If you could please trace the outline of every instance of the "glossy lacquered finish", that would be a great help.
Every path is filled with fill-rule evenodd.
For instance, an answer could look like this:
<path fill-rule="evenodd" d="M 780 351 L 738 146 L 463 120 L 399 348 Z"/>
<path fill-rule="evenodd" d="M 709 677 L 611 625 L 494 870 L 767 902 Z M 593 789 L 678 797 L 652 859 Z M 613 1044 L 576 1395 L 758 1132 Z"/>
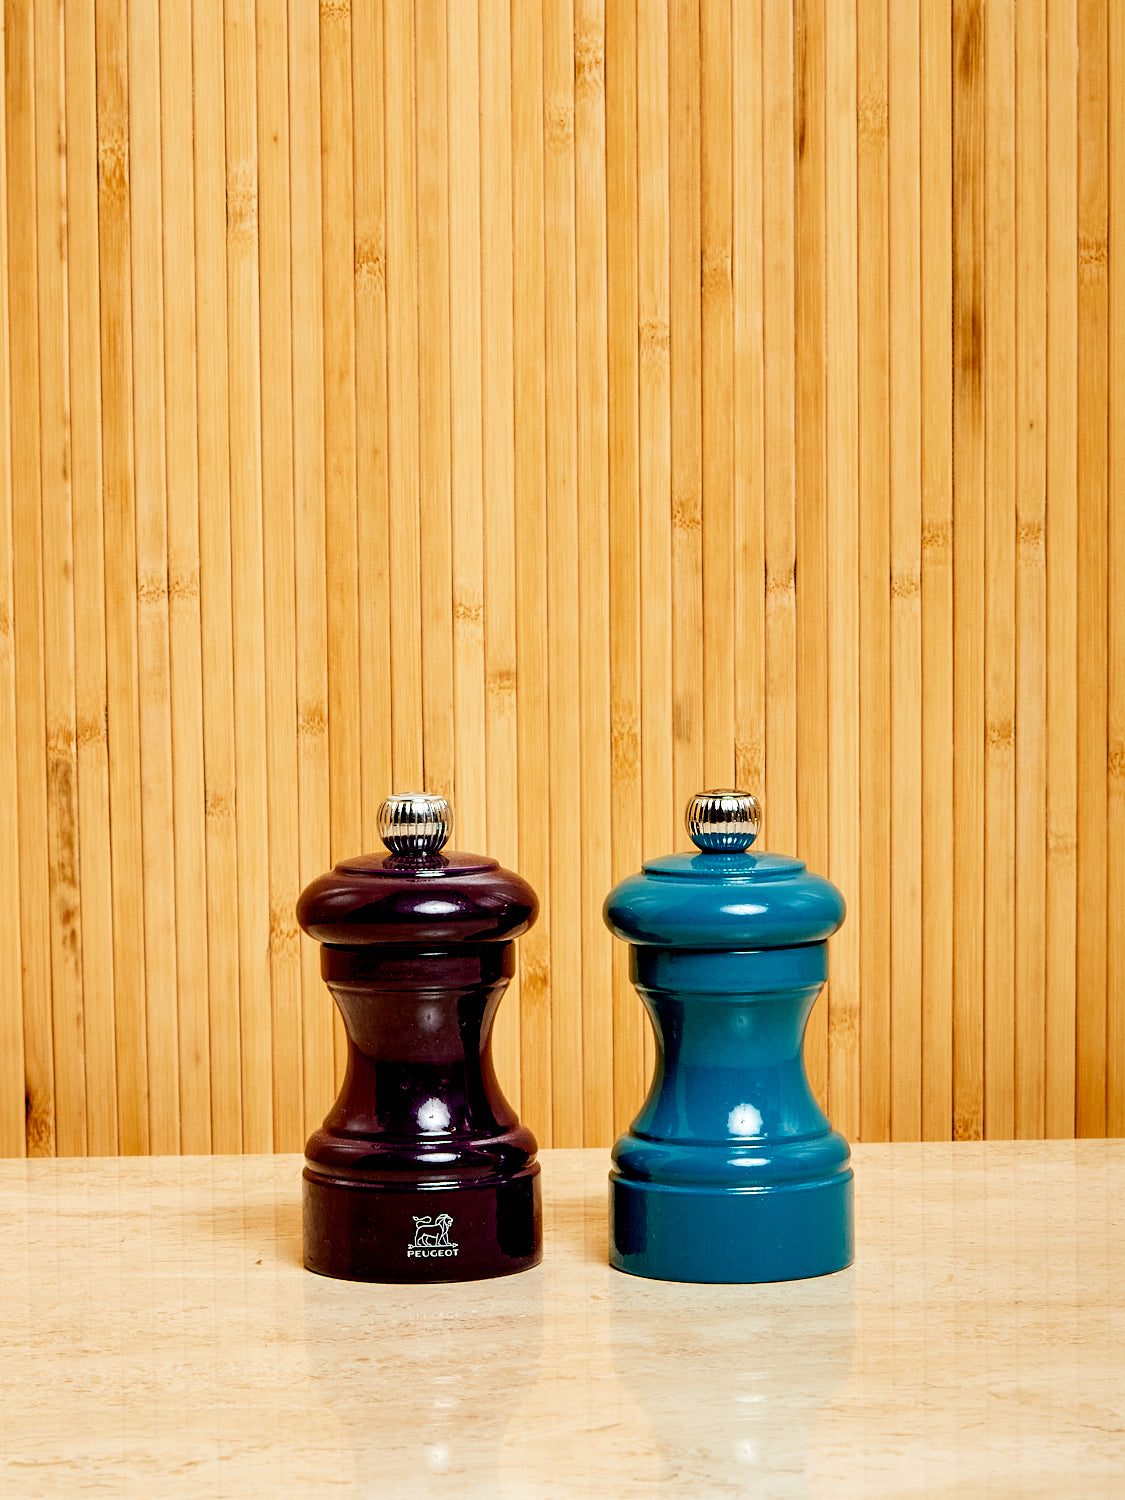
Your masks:
<path fill-rule="evenodd" d="M 653 1024 L 657 1057 L 651 1091 L 630 1129 L 615 1145 L 611 1178 L 610 1260 L 621 1270 L 656 1279 L 701 1282 L 762 1282 L 818 1276 L 847 1267 L 853 1256 L 853 1186 L 849 1147 L 814 1100 L 801 1050 L 808 1016 L 827 977 L 827 939 L 844 919 L 844 899 L 831 883 L 807 872 L 801 860 L 728 848 L 655 859 L 617 886 L 606 901 L 605 918 L 613 933 L 631 944 L 631 976 Z"/>
<path fill-rule="evenodd" d="M 296 909 L 303 929 L 322 943 L 322 973 L 341 1013 L 349 1040 L 346 1076 L 334 1106 L 307 1144 L 304 1177 L 304 1258 L 308 1269 L 341 1279 L 403 1282 L 460 1281 L 504 1275 L 533 1266 L 541 1256 L 539 1169 L 534 1138 L 504 1098 L 493 1071 L 490 1042 L 495 1013 L 514 969 L 513 940 L 534 922 L 539 903 L 522 878 L 477 855 L 374 855 L 343 861 L 304 890 Z"/>

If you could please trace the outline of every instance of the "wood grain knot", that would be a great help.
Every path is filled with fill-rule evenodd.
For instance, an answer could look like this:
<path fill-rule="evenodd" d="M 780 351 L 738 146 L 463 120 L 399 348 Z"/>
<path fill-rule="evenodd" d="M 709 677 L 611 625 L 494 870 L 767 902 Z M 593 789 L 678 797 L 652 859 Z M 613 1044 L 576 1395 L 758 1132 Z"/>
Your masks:
<path fill-rule="evenodd" d="M 687 535 L 702 534 L 701 502 L 699 493 L 693 490 L 673 494 L 671 507 L 672 511 L 672 522 L 674 530 Z"/>
<path fill-rule="evenodd" d="M 692 742 L 696 723 L 696 719 L 692 703 L 676 695 L 672 704 L 672 731 L 674 743 L 688 745 Z"/>
<path fill-rule="evenodd" d="M 761 787 L 764 781 L 765 752 L 764 739 L 758 736 L 748 739 L 735 739 L 735 753 L 736 781 L 740 788 L 754 789 Z"/>
<path fill-rule="evenodd" d="M 69 763 L 73 762 L 77 748 L 77 736 L 75 723 L 64 720 L 51 720 L 46 726 L 46 748 L 48 757 L 62 759 Z"/>
<path fill-rule="evenodd" d="M 382 294 L 385 288 L 385 264 L 383 243 L 381 237 L 368 236 L 359 238 L 355 243 L 354 256 L 354 271 L 358 291 L 369 293 Z"/>
<path fill-rule="evenodd" d="M 319 13 L 322 20 L 339 23 L 351 21 L 351 5 L 350 0 L 320 0 Z"/>
<path fill-rule="evenodd" d="M 258 224 L 257 184 L 253 164 L 241 163 L 232 167 L 228 177 L 227 196 L 227 221 L 229 238 L 236 241 L 256 239 Z"/>
<path fill-rule="evenodd" d="M 467 624 L 473 624 L 480 625 L 483 621 L 483 603 L 475 600 L 456 599 L 453 604 L 453 617 L 455 621 Z"/>
<path fill-rule="evenodd" d="M 576 31 L 574 44 L 575 80 L 576 87 L 585 94 L 600 94 L 604 87 L 604 41 L 601 29 L 594 26 L 583 26 Z"/>
<path fill-rule="evenodd" d="M 729 249 L 725 247 L 707 250 L 703 256 L 701 281 L 702 291 L 711 296 L 729 291 L 732 284 L 732 259 Z"/>
<path fill-rule="evenodd" d="M 271 958 L 294 957 L 299 953 L 299 931 L 290 908 L 271 907 L 270 911 L 269 944 L 269 954 Z"/>
<path fill-rule="evenodd" d="M 311 705 L 300 709 L 298 717 L 298 735 L 304 737 L 323 737 L 327 732 L 327 714 L 325 708 L 321 705 Z"/>
<path fill-rule="evenodd" d="M 78 888 L 78 860 L 76 774 L 72 753 L 68 752 L 51 754 L 47 758 L 47 787 L 50 837 L 49 844 L 52 904 L 58 925 L 65 930 L 69 925 L 74 928 L 73 937 L 77 936 L 77 907 L 74 901 Z"/>
<path fill-rule="evenodd" d="M 641 741 L 639 718 L 635 712 L 615 712 L 611 719 L 611 775 L 614 781 L 635 780 L 639 770 Z"/>
<path fill-rule="evenodd" d="M 921 592 L 920 573 L 913 571 L 892 574 L 890 589 L 892 598 L 905 599 L 917 598 Z"/>
<path fill-rule="evenodd" d="M 105 745 L 109 741 L 105 715 L 105 710 L 103 705 L 102 713 L 98 715 L 88 715 L 79 717 L 76 727 L 76 744 L 79 749 L 99 745 Z"/>
<path fill-rule="evenodd" d="M 953 1124 L 953 1140 L 958 1141 L 978 1141 L 983 1139 L 983 1124 L 979 1111 L 973 1111 L 956 1109 L 954 1113 Z"/>
<path fill-rule="evenodd" d="M 931 561 L 948 561 L 951 556 L 952 544 L 952 522 L 947 520 L 936 522 L 925 522 L 922 529 L 921 547 L 924 557 Z"/>
<path fill-rule="evenodd" d="M 954 29 L 955 64 L 962 85 L 966 93 L 971 93 L 973 86 L 979 83 L 983 68 L 983 27 L 981 11 L 981 0 L 969 0 L 968 4 L 962 7 L 959 13 L 955 10 Z"/>
<path fill-rule="evenodd" d="M 1015 731 L 1013 721 L 1009 719 L 989 720 L 986 725 L 985 735 L 987 751 L 1000 753 L 1006 755 L 1014 749 L 1015 741 Z"/>
<path fill-rule="evenodd" d="M 198 570 L 193 569 L 184 573 L 173 573 L 169 579 L 168 590 L 170 599 L 174 602 L 193 602 L 199 599 L 200 592 L 199 575 Z"/>
<path fill-rule="evenodd" d="M 983 370 L 983 329 L 982 310 L 979 295 L 971 294 L 955 308 L 954 325 L 954 338 L 956 371 L 970 392 L 979 391 Z"/>
<path fill-rule="evenodd" d="M 77 893 L 77 867 L 75 862 L 65 877 L 58 871 L 52 871 L 53 895 L 52 906 L 55 921 L 59 930 L 63 949 L 73 962 L 79 962 L 81 957 L 81 933 L 80 908 L 77 902 L 60 896 L 59 887 L 55 882 L 56 876 L 65 880 Z"/>
<path fill-rule="evenodd" d="M 6 601 L 0 602 L 0 637 L 12 637 L 14 628 L 12 612 Z"/>
<path fill-rule="evenodd" d="M 1076 857 L 1077 845 L 1077 837 L 1073 831 L 1055 832 L 1048 830 L 1046 840 L 1046 848 L 1049 859 L 1058 863 L 1073 863 Z"/>
<path fill-rule="evenodd" d="M 521 946 L 520 969 L 521 995 L 534 1003 L 544 1003 L 549 995 L 548 968 L 544 959 L 537 955 L 528 953 L 526 940 Z"/>
<path fill-rule="evenodd" d="M 788 601 L 795 598 L 795 563 L 791 563 L 787 569 L 783 571 L 767 569 L 765 583 L 765 593 L 767 600 L 778 601 Z"/>
<path fill-rule="evenodd" d="M 574 134 L 574 116 L 573 105 L 570 100 L 552 100 L 545 108 L 545 131 L 548 145 L 557 150 L 567 149 L 573 144 Z"/>
<path fill-rule="evenodd" d="M 1019 555 L 1027 561 L 1042 561 L 1045 550 L 1045 527 L 1040 521 L 1018 523 L 1017 529 L 1017 547 Z"/>
<path fill-rule="evenodd" d="M 830 994 L 828 1024 L 829 1037 L 834 1040 L 844 1042 L 858 1042 L 860 1034 L 858 1009 L 853 1002 L 849 1002 L 841 997 L 839 1003 L 834 1005 L 831 988 L 833 983 L 830 979 Z"/>
<path fill-rule="evenodd" d="M 1107 775 L 1111 780 L 1125 782 L 1125 740 L 1115 740 L 1109 742 L 1107 754 Z"/>
<path fill-rule="evenodd" d="M 168 586 L 166 578 L 160 574 L 140 574 L 137 581 L 137 594 L 138 602 L 145 605 L 160 605 L 168 599 Z"/>
<path fill-rule="evenodd" d="M 49 1104 L 45 1103 L 31 1087 L 25 1087 L 25 1138 L 28 1155 L 54 1155 L 54 1138 L 53 1121 Z"/>
<path fill-rule="evenodd" d="M 664 369 L 669 366 L 670 330 L 668 321 L 648 318 L 640 323 L 640 343 L 641 361 L 643 367 Z"/>
<path fill-rule="evenodd" d="M 99 186 L 102 197 L 109 203 L 122 205 L 127 201 L 129 184 L 129 157 L 127 133 L 122 130 L 114 130 L 101 137 L 98 144 Z"/>
<path fill-rule="evenodd" d="M 235 804 L 234 793 L 211 790 L 205 792 L 205 816 L 210 819 L 219 820 L 230 820 L 234 818 Z"/>
<path fill-rule="evenodd" d="M 489 696 L 500 699 L 514 698 L 517 686 L 517 673 L 513 670 L 504 669 L 488 673 L 486 686 Z"/>
<path fill-rule="evenodd" d="M 868 91 L 857 98 L 857 137 L 861 145 L 883 145 L 888 137 L 888 97 L 880 91 Z"/>
<path fill-rule="evenodd" d="M 1109 258 L 1108 243 L 1106 239 L 1100 236 L 1080 235 L 1078 248 L 1079 274 L 1080 285 L 1102 284 L 1107 279 Z"/>

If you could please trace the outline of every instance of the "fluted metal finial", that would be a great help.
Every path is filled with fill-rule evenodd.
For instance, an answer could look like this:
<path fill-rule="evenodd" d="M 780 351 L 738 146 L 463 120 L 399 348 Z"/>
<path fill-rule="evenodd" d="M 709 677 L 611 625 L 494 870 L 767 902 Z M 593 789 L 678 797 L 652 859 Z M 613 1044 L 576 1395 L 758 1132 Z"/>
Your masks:
<path fill-rule="evenodd" d="M 687 829 L 694 844 L 705 852 L 739 852 L 749 848 L 757 836 L 760 825 L 760 807 L 755 797 L 749 793 L 735 790 L 722 789 L 708 791 L 695 795 L 688 804 L 685 817 Z"/>
<path fill-rule="evenodd" d="M 421 857 L 437 854 L 446 843 L 452 829 L 452 813 L 449 801 L 443 796 L 417 792 L 391 795 L 382 802 L 378 814 L 379 837 L 393 854 Z"/>

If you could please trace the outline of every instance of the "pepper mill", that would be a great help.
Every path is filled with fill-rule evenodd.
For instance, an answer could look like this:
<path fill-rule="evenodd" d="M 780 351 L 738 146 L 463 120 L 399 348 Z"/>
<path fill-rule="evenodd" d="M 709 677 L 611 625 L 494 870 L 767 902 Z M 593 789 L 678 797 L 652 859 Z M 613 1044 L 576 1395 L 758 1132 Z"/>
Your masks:
<path fill-rule="evenodd" d="M 658 1056 L 650 1092 L 631 1127 L 614 1145 L 610 1213 L 610 1262 L 620 1270 L 655 1279 L 691 1282 L 764 1282 L 817 1276 L 845 1268 L 853 1259 L 853 1189 L 849 1147 L 813 1099 L 801 1054 L 806 1022 L 827 975 L 827 938 L 840 927 L 846 911 L 840 891 L 796 858 L 749 851 L 761 824 L 758 802 L 748 793 L 722 790 L 698 794 L 687 806 L 687 826 L 696 850 L 654 859 L 615 887 L 606 900 L 603 917 L 614 934 L 631 944 L 631 977 L 651 1018 Z"/>
<path fill-rule="evenodd" d="M 514 969 L 514 940 L 535 922 L 539 903 L 529 884 L 491 859 L 467 853 L 441 853 L 451 828 L 450 805 L 444 797 L 413 793 L 388 798 L 379 809 L 379 832 L 389 852 L 344 860 L 301 892 L 296 911 L 301 927 L 322 945 L 322 975 L 342 1015 L 349 1042 L 346 1075 L 335 1105 L 307 1144 L 303 1181 L 304 1264 L 312 1271 L 341 1279 L 387 1282 L 445 1282 L 490 1278 L 525 1270 L 541 1260 L 541 1206 L 536 1141 L 504 1097 L 494 1076 L 490 1036 L 497 1008 Z"/>

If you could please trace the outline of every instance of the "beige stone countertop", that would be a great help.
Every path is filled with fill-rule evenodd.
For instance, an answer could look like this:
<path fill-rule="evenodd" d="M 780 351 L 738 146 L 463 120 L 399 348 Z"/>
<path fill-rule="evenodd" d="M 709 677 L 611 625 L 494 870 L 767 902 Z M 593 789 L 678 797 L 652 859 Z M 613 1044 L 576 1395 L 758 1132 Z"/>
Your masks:
<path fill-rule="evenodd" d="M 300 1158 L 292 1157 L 0 1161 L 0 1497 L 362 1497 L 371 1500 L 453 1497 L 826 1497 L 1125 1496 L 1125 1141 L 857 1146 L 857 1260 L 850 1270 L 816 1280 L 760 1286 L 701 1286 L 651 1282 L 613 1272 L 606 1263 L 606 1152 L 544 1151 L 545 1261 L 537 1270 L 485 1283 L 407 1287 L 334 1282 L 305 1273 L 300 1262 Z"/>

